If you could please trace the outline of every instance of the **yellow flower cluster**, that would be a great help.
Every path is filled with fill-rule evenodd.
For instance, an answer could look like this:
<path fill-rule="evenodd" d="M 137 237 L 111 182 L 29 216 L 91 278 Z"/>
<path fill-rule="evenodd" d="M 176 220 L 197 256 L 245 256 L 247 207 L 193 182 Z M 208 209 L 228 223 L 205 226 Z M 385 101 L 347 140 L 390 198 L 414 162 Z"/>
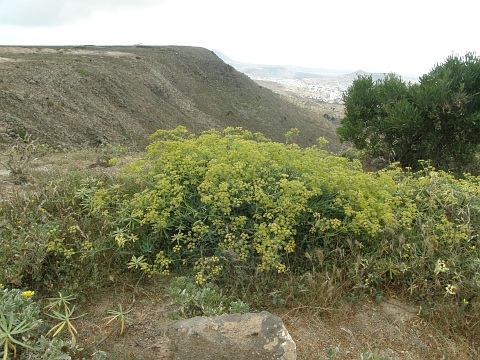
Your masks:
<path fill-rule="evenodd" d="M 196 282 L 198 285 L 202 285 L 206 283 L 209 279 L 214 277 L 219 274 L 223 267 L 222 265 L 218 264 L 220 260 L 217 255 L 212 257 L 202 258 L 198 260 L 195 264 L 194 269 L 197 270 L 197 274 L 195 276 Z"/>
<path fill-rule="evenodd" d="M 35 292 L 33 291 L 27 290 L 29 291 L 25 291 L 21 293 L 21 296 L 29 298 L 27 297 L 31 297 L 35 295 Z"/>

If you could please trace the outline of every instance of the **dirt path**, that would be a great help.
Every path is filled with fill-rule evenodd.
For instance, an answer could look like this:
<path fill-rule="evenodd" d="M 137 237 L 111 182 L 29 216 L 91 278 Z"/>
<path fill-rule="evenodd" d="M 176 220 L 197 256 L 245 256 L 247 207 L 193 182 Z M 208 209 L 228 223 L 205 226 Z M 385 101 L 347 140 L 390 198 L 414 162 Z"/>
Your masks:
<path fill-rule="evenodd" d="M 396 299 L 389 299 L 379 304 L 367 300 L 355 305 L 345 304 L 337 309 L 324 310 L 311 307 L 264 309 L 255 309 L 255 311 L 267 310 L 281 317 L 297 345 L 297 355 L 299 360 L 324 359 L 410 359 L 418 360 L 439 359 L 476 359 L 465 344 L 449 339 L 439 332 L 430 324 L 417 315 L 418 308 Z M 78 342 L 87 349 L 107 352 L 108 358 L 115 359 L 167 360 L 172 359 L 171 342 L 165 335 L 168 325 L 172 323 L 167 314 L 175 309 L 166 292 L 165 285 L 167 278 L 159 282 L 151 282 L 135 289 L 134 285 L 114 284 L 94 295 L 87 303 L 80 307 L 79 313 L 87 313 L 76 325 L 79 332 Z M 106 325 L 107 310 L 118 309 L 118 303 L 125 307 L 131 306 L 133 301 L 133 310 L 129 315 L 133 321 L 124 334 L 120 335 L 120 326 L 112 324 Z"/>

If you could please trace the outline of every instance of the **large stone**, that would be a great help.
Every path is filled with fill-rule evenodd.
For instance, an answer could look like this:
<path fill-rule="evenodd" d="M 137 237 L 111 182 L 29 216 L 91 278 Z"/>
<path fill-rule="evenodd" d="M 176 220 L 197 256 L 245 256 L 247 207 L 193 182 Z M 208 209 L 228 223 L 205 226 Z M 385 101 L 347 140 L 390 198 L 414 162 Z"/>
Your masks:
<path fill-rule="evenodd" d="M 296 345 L 279 317 L 264 311 L 260 313 L 250 313 L 242 315 L 226 315 L 214 317 L 197 317 L 179 321 L 171 325 L 167 331 L 167 336 L 172 340 L 174 359 L 179 360 L 219 360 L 223 359 L 234 360 L 278 360 L 296 360 Z"/>

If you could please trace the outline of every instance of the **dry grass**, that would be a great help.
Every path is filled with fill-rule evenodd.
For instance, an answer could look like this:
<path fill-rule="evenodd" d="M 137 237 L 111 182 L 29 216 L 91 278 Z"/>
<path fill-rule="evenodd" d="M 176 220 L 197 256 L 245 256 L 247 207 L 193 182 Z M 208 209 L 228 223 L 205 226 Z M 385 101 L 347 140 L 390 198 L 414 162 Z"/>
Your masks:
<path fill-rule="evenodd" d="M 408 360 L 467 359 L 478 359 L 478 355 L 460 338 L 453 340 L 436 329 L 436 325 L 429 322 L 417 315 L 417 308 L 400 299 L 391 298 L 379 304 L 366 299 L 356 304 L 339 303 L 337 307 L 326 308 L 311 306 L 288 308 L 256 309 L 270 311 L 281 317 L 297 345 L 297 360 L 323 359 L 403 359 Z M 76 326 L 79 332 L 78 340 L 89 352 L 102 351 L 108 352 L 110 358 L 123 359 L 170 359 L 171 353 L 170 342 L 165 336 L 165 330 L 172 322 L 167 315 L 173 308 L 165 290 L 168 279 L 160 278 L 143 281 L 140 285 L 127 278 L 114 280 L 104 289 L 88 297 L 88 301 L 80 307 L 79 311 L 89 314 L 77 321 Z M 112 325 L 106 326 L 105 318 L 108 310 L 117 308 L 119 303 L 126 307 L 134 301 L 133 313 L 129 314 L 134 320 L 134 324 L 128 327 L 124 335 L 120 337 L 118 329 Z"/>

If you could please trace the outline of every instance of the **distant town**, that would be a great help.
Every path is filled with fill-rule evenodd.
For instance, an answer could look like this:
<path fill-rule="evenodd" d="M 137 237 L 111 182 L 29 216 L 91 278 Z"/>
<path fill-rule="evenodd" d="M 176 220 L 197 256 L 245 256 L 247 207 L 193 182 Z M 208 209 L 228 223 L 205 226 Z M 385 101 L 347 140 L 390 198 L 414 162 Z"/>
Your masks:
<path fill-rule="evenodd" d="M 335 77 L 329 78 L 314 78 L 292 79 L 288 79 L 270 78 L 250 76 L 254 81 L 265 81 L 277 83 L 282 86 L 295 93 L 297 96 L 317 102 L 332 103 L 343 104 L 342 98 L 343 94 L 351 84 L 353 80 L 351 79 L 339 79 Z"/>
<path fill-rule="evenodd" d="M 316 102 L 343 104 L 343 94 L 358 76 L 363 75 L 371 75 L 375 80 L 384 78 L 385 74 L 381 73 L 368 73 L 360 70 L 351 72 L 332 69 L 323 69 L 307 68 L 292 66 L 280 66 L 253 64 L 242 63 L 231 59 L 220 52 L 215 50 L 216 55 L 239 71 L 245 74 L 255 81 L 260 82 L 274 83 L 284 91 L 294 93 L 296 96 Z M 407 81 L 415 82 L 418 79 L 403 77 Z"/>

